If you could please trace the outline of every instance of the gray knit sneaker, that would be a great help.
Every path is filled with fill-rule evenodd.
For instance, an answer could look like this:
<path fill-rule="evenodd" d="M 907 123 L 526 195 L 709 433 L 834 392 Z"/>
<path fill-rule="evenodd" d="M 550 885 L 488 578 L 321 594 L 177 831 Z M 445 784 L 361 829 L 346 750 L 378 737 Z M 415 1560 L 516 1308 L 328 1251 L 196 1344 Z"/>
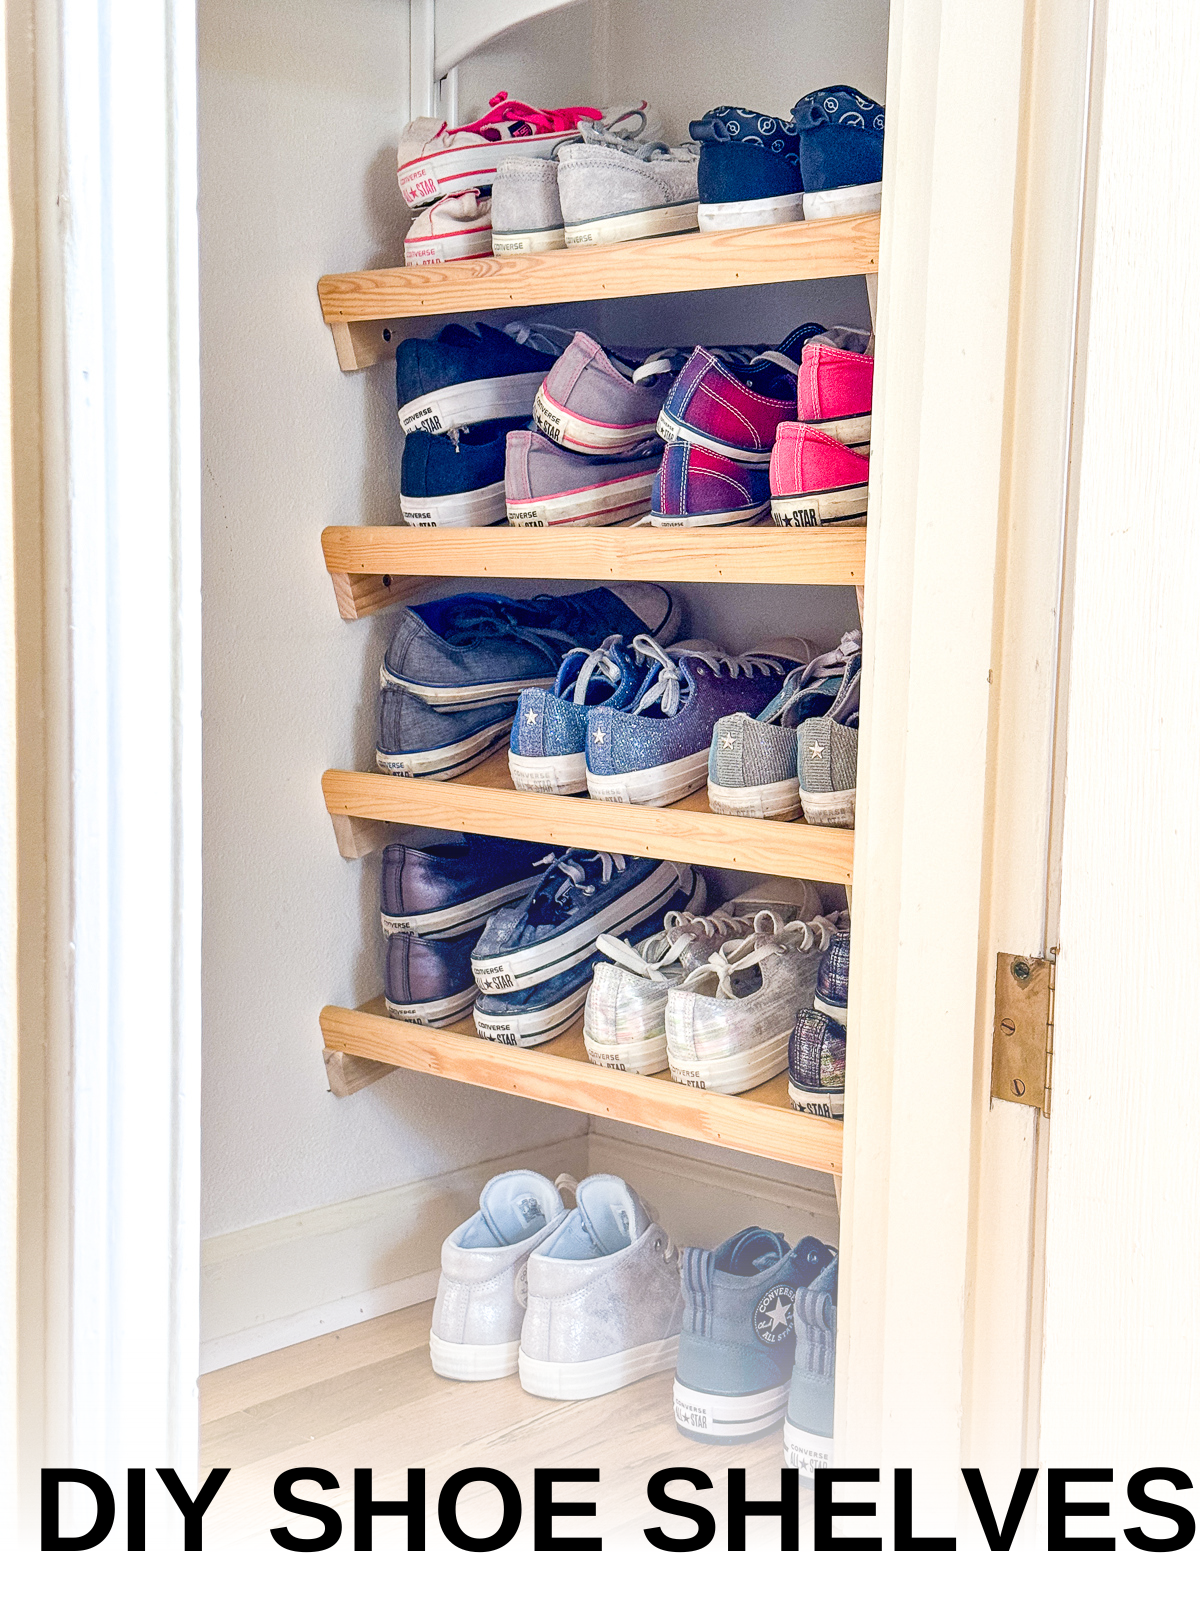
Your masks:
<path fill-rule="evenodd" d="M 856 778 L 861 660 L 859 655 L 852 671 L 848 669 L 836 699 L 826 715 L 808 719 L 801 723 L 797 731 L 799 792 L 805 820 L 818 825 L 853 828 L 855 821 Z"/>
<path fill-rule="evenodd" d="M 691 143 L 672 148 L 658 142 L 635 142 L 583 118 L 578 126 L 584 142 L 564 146 L 558 151 L 559 191 L 567 247 L 612 243 L 639 238 L 697 230 L 699 144 Z"/>

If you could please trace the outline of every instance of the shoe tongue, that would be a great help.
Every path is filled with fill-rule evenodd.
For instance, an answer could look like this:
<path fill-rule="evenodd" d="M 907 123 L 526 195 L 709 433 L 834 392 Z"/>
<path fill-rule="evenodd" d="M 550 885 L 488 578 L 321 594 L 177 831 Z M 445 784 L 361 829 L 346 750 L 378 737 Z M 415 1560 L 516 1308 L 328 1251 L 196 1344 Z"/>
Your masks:
<path fill-rule="evenodd" d="M 637 1194 L 620 1178 L 610 1175 L 592 1175 L 580 1183 L 576 1196 L 576 1213 L 580 1224 L 600 1255 L 611 1255 L 635 1242 L 652 1222 Z"/>
<path fill-rule="evenodd" d="M 555 1185 L 541 1174 L 530 1171 L 518 1171 L 499 1175 L 488 1182 L 481 1193 L 479 1211 L 482 1224 L 499 1245 L 515 1244 L 531 1237 L 564 1212 L 564 1203 Z"/>
<path fill-rule="evenodd" d="M 749 1227 L 725 1242 L 715 1253 L 713 1266 L 732 1275 L 750 1277 L 755 1276 L 781 1261 L 789 1251 L 784 1237 L 760 1227 Z"/>

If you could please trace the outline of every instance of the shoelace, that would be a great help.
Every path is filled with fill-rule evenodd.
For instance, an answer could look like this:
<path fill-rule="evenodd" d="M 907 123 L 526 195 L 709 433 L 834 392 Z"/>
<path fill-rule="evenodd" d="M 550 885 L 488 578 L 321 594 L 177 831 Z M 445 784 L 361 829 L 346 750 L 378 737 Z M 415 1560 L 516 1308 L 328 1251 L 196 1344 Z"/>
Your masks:
<path fill-rule="evenodd" d="M 768 708 L 756 719 L 766 723 L 782 723 L 784 717 L 797 700 L 816 683 L 837 676 L 844 677 L 855 656 L 861 653 L 861 633 L 856 629 L 844 634 L 839 645 L 830 651 L 810 659 L 799 674 L 791 691 L 784 696 L 782 692 L 778 704 Z"/>
<path fill-rule="evenodd" d="M 599 108 L 583 106 L 558 108 L 549 110 L 534 107 L 508 98 L 507 91 L 500 91 L 489 100 L 489 110 L 474 122 L 452 128 L 444 124 L 441 131 L 449 136 L 461 133 L 476 133 L 495 123 L 507 121 L 524 121 L 537 131 L 551 133 L 575 129 L 582 117 L 594 118 L 600 115 Z"/>
<path fill-rule="evenodd" d="M 647 162 L 664 159 L 699 158 L 700 145 L 694 141 L 687 141 L 674 148 L 659 140 L 640 140 L 634 135 L 624 135 L 595 117 L 580 117 L 577 128 L 586 144 L 619 150 L 628 155 Z"/>
<path fill-rule="evenodd" d="M 579 635 L 594 628 L 595 618 L 571 596 L 538 595 L 525 604 L 543 606 L 550 614 L 544 623 L 523 619 L 501 600 L 474 601 L 463 606 L 456 616 L 455 636 L 450 642 L 461 645 L 475 644 L 501 638 L 518 638 L 541 653 L 557 672 L 564 653 L 579 646 Z"/>
<path fill-rule="evenodd" d="M 691 913 L 671 911 L 666 914 L 662 931 L 649 937 L 636 946 L 605 932 L 597 938 L 597 947 L 615 963 L 640 976 L 653 980 L 661 979 L 665 969 L 676 965 L 683 954 L 699 937 L 725 935 L 725 942 L 746 935 L 752 928 L 751 919 L 718 912 L 702 916 Z"/>
<path fill-rule="evenodd" d="M 519 321 L 514 321 L 504 325 L 502 331 L 520 345 L 528 345 L 533 349 L 556 358 L 562 355 L 574 338 L 574 330 L 567 330 L 551 324 L 525 324 Z"/>
<path fill-rule="evenodd" d="M 675 715 L 681 703 L 683 686 L 679 662 L 648 635 L 638 635 L 633 641 L 633 647 L 638 654 L 657 664 L 659 670 L 635 706 L 633 714 L 638 714 L 658 704 L 666 717 Z M 751 677 L 760 672 L 765 676 L 782 675 L 786 670 L 782 662 L 772 656 L 751 651 L 737 655 L 698 650 L 687 650 L 679 659 L 697 659 L 702 661 L 716 674 L 726 674 L 735 679 L 743 675 Z"/>
<path fill-rule="evenodd" d="M 663 373 L 680 371 L 694 352 L 695 347 L 665 347 L 660 350 L 653 352 L 636 368 L 610 352 L 607 352 L 609 359 L 618 371 L 635 384 L 642 383 Z M 759 359 L 762 353 L 757 347 L 751 346 L 713 347 L 710 353 L 724 360 L 748 363 Z"/>
<path fill-rule="evenodd" d="M 627 866 L 624 854 L 605 852 L 596 852 L 583 861 L 577 858 L 548 856 L 537 861 L 535 865 L 554 868 L 563 873 L 564 881 L 554 890 L 552 898 L 557 905 L 567 900 L 573 889 L 578 889 L 585 895 L 595 894 L 597 885 L 588 882 L 589 869 L 593 863 L 599 863 L 601 885 L 609 883 L 615 872 L 623 872 Z"/>
<path fill-rule="evenodd" d="M 707 962 L 684 979 L 681 988 L 694 991 L 715 976 L 717 980 L 716 996 L 728 999 L 738 998 L 732 985 L 735 975 L 757 965 L 760 969 L 769 956 L 785 954 L 789 951 L 806 952 L 816 947 L 826 950 L 835 933 L 842 931 L 849 920 L 843 912 L 832 917 L 818 916 L 807 922 L 784 923 L 774 911 L 762 910 L 753 918 L 753 930 L 748 936 L 724 944 L 710 956 Z"/>
<path fill-rule="evenodd" d="M 580 666 L 572 694 L 573 704 L 586 705 L 590 681 L 597 673 L 615 688 L 621 682 L 621 669 L 611 653 L 613 647 L 621 643 L 621 634 L 608 635 L 600 646 L 586 655 Z"/>

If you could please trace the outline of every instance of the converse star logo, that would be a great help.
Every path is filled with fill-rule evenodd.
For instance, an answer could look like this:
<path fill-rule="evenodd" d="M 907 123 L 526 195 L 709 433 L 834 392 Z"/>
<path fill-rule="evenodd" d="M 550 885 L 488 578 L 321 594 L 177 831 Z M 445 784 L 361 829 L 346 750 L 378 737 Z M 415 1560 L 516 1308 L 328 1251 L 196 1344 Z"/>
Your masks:
<path fill-rule="evenodd" d="M 732 748 L 735 742 L 733 736 L 729 735 L 723 735 L 721 741 L 722 747 L 727 749 Z"/>
<path fill-rule="evenodd" d="M 536 712 L 531 710 L 526 713 L 526 722 L 531 725 L 535 725 L 538 719 Z"/>
<path fill-rule="evenodd" d="M 605 736 L 603 729 L 597 728 L 593 734 L 593 739 L 596 744 L 603 744 Z"/>
<path fill-rule="evenodd" d="M 814 742 L 810 747 L 809 753 L 811 757 L 815 759 L 820 757 L 823 752 L 823 746 Z"/>
<path fill-rule="evenodd" d="M 753 1318 L 754 1331 L 760 1341 L 769 1346 L 776 1345 L 791 1335 L 793 1327 L 794 1305 L 796 1290 L 792 1285 L 778 1284 L 768 1290 L 761 1298 L 755 1310 Z"/>

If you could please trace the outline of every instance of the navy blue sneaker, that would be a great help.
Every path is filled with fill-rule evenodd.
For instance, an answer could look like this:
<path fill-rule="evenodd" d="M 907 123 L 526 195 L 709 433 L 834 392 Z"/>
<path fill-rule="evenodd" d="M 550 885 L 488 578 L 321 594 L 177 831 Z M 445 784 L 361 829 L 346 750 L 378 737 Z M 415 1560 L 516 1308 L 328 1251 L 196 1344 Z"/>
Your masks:
<path fill-rule="evenodd" d="M 543 379 L 574 335 L 547 325 L 530 326 L 513 321 L 502 332 L 483 324 L 449 324 L 433 339 L 406 339 L 396 349 L 397 407 L 405 434 L 421 431 L 438 434 L 496 419 L 532 416 L 534 397 Z"/>
<path fill-rule="evenodd" d="M 792 114 L 800 145 L 800 169 L 804 192 L 804 213 L 806 220 L 880 210 L 885 114 L 884 107 L 849 86 L 832 86 L 804 96 L 795 106 Z"/>
<path fill-rule="evenodd" d="M 676 1427 L 687 1437 L 714 1444 L 741 1444 L 770 1434 L 784 1418 L 795 1359 L 794 1308 L 799 1295 L 835 1257 L 835 1252 L 815 1238 L 805 1237 L 790 1251 L 783 1235 L 749 1226 L 714 1250 L 685 1248 L 681 1267 L 684 1313 L 674 1388 Z"/>
<path fill-rule="evenodd" d="M 587 793 L 586 744 L 589 709 L 603 704 L 626 710 L 636 699 L 648 670 L 647 663 L 614 634 L 595 650 L 575 649 L 565 655 L 552 689 L 527 689 L 521 694 L 511 732 L 509 762 L 513 785 L 518 789 L 555 794 Z"/>
<path fill-rule="evenodd" d="M 804 217 L 799 138 L 793 121 L 738 107 L 719 106 L 690 124 L 690 134 L 701 146 L 698 174 L 699 201 L 698 220 L 700 231 L 761 226 L 798 220 Z"/>
<path fill-rule="evenodd" d="M 552 687 L 565 652 L 578 647 L 593 650 L 612 634 L 629 637 L 645 632 L 667 645 L 682 632 L 683 612 L 666 589 L 652 583 L 631 583 L 557 596 L 544 595 L 521 601 L 487 593 L 462 593 L 405 609 L 381 665 L 381 685 L 408 689 L 428 704 L 455 710 L 515 699 L 525 688 Z"/>
<path fill-rule="evenodd" d="M 475 936 L 473 932 L 455 939 L 425 940 L 406 933 L 395 934 L 387 940 L 385 972 L 385 997 L 389 1016 L 400 1020 L 428 1026 L 443 1027 L 461 1020 L 470 1014 L 476 992 L 471 972 L 470 955 Z"/>
<path fill-rule="evenodd" d="M 407 436 L 401 460 L 401 510 L 406 523 L 413 526 L 446 527 L 483 527 L 506 521 L 505 484 L 506 437 L 510 428 L 521 425 L 525 419 L 508 417 L 450 436 L 418 432 Z"/>
<path fill-rule="evenodd" d="M 541 985 L 576 966 L 595 951 L 600 933 L 621 934 L 655 918 L 659 920 L 672 908 L 685 909 L 703 883 L 690 865 L 573 849 L 552 862 L 535 890 L 522 902 L 497 912 L 488 922 L 473 953 L 472 964 L 476 984 L 483 993 L 505 994 Z"/>
<path fill-rule="evenodd" d="M 817 1277 L 797 1294 L 795 1304 L 796 1350 L 784 1429 L 784 1465 L 798 1470 L 802 1479 L 813 1480 L 816 1469 L 832 1467 L 838 1262 L 836 1255 Z"/>
<path fill-rule="evenodd" d="M 380 688 L 379 728 L 376 758 L 378 769 L 390 775 L 445 780 L 457 777 L 484 761 L 507 737 L 517 705 L 514 700 L 458 711 L 442 711 L 432 708 L 407 690 L 391 687 Z"/>
<path fill-rule="evenodd" d="M 451 939 L 481 928 L 489 916 L 502 907 L 524 898 L 541 880 L 547 864 L 546 845 L 466 834 L 449 841 L 420 846 L 391 843 L 382 852 L 381 887 L 381 917 L 384 934 L 410 933 L 426 939 Z"/>

